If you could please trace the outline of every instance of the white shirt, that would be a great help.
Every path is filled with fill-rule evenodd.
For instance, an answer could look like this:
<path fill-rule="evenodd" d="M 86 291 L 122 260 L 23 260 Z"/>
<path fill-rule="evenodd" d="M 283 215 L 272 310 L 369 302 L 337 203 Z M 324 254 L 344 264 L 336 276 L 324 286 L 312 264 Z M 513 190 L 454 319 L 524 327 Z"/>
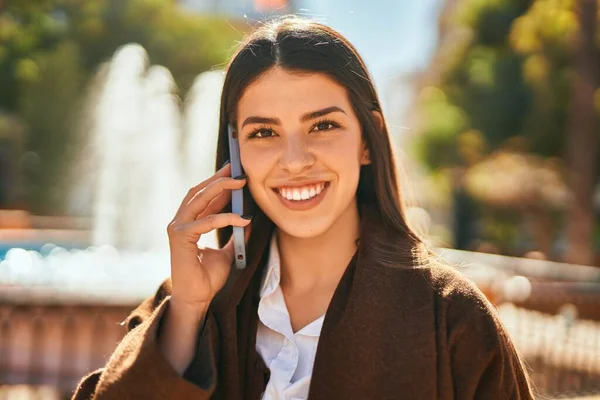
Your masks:
<path fill-rule="evenodd" d="M 258 352 L 271 372 L 270 379 L 263 395 L 263 400 L 286 400 L 307 399 L 317 347 L 324 318 L 324 315 L 307 325 L 297 332 L 293 333 L 289 314 L 280 285 L 280 259 L 275 234 L 270 243 L 270 254 L 264 275 L 262 280 L 258 310 L 259 322 L 257 334 L 256 347 Z"/>

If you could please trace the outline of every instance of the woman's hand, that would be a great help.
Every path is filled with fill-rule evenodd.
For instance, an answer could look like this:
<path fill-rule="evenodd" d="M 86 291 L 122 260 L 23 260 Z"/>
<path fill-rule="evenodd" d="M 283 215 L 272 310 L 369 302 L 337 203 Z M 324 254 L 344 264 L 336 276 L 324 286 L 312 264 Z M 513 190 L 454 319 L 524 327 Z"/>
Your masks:
<path fill-rule="evenodd" d="M 230 272 L 230 268 L 234 260 L 234 252 L 232 238 L 222 249 L 204 248 L 199 250 L 197 243 L 202 235 L 215 229 L 230 226 L 246 227 L 250 223 L 250 219 L 231 213 L 219 213 L 231 200 L 231 190 L 240 189 L 246 184 L 245 176 L 230 178 L 231 167 L 229 163 L 209 179 L 190 189 L 181 204 L 174 218 L 167 227 L 170 250 L 172 289 L 171 307 L 187 310 L 186 314 L 194 314 L 201 318 L 216 294 L 223 287 Z"/>

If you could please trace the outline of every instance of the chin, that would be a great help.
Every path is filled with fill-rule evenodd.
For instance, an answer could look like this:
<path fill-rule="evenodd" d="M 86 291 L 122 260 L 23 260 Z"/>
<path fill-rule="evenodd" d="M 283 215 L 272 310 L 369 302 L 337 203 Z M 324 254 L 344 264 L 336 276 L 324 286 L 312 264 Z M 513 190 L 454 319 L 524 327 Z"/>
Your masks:
<path fill-rule="evenodd" d="M 290 236 L 300 238 L 310 238 L 317 237 L 325 233 L 331 228 L 335 221 L 333 217 L 334 213 L 324 209 L 325 210 L 298 211 L 291 211 L 281 206 L 270 203 L 264 207 L 258 204 L 266 215 L 276 226 L 280 230 Z"/>
<path fill-rule="evenodd" d="M 333 223 L 333 221 L 328 221 L 328 219 L 315 217 L 303 217 L 298 218 L 291 218 L 276 220 L 272 219 L 279 230 L 293 237 L 306 239 L 320 236 L 329 230 Z"/>

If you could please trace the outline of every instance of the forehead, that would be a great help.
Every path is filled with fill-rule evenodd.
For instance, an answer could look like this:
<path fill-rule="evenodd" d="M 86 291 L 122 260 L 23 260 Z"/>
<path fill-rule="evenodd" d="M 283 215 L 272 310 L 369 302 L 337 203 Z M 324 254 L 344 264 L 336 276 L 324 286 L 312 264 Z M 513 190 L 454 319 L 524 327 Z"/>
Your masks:
<path fill-rule="evenodd" d="M 342 107 L 349 112 L 351 111 L 346 89 L 328 76 L 321 73 L 299 72 L 288 71 L 279 67 L 275 67 L 267 71 L 247 87 L 238 103 L 238 115 L 241 119 L 248 115 L 269 116 L 300 114 L 335 105 Z"/>

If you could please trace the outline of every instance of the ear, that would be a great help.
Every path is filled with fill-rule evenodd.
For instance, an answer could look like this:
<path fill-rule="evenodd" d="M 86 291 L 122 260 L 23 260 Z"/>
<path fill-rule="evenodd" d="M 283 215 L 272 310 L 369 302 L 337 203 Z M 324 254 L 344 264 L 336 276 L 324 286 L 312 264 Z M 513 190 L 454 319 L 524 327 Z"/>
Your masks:
<path fill-rule="evenodd" d="M 362 146 L 360 162 L 361 165 L 367 165 L 371 164 L 371 160 L 369 151 L 366 143 L 363 138 L 361 142 Z"/>
<path fill-rule="evenodd" d="M 371 160 L 369 152 L 367 145 L 363 139 L 362 143 L 361 164 L 362 165 L 367 165 L 371 164 Z M 372 111 L 371 111 L 374 118 L 380 130 L 383 131 L 384 123 L 383 117 L 381 113 L 381 112 L 374 110 Z"/>
<path fill-rule="evenodd" d="M 371 112 L 381 132 L 382 131 L 384 130 L 384 121 L 383 116 L 381 112 L 376 110 L 372 110 Z"/>

